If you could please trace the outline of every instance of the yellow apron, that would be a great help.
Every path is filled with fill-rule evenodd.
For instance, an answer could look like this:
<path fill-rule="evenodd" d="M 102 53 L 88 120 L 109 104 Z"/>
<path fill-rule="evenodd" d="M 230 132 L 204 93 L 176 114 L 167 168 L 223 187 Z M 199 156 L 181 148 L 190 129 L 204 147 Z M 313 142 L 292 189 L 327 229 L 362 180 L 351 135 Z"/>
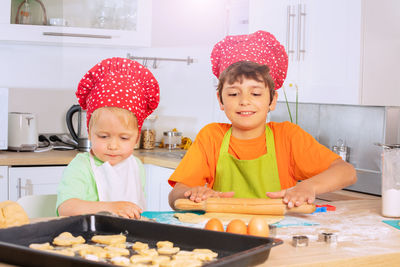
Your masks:
<path fill-rule="evenodd" d="M 215 182 L 212 188 L 217 191 L 226 192 L 234 191 L 235 193 L 234 197 L 239 198 L 268 198 L 265 192 L 274 192 L 282 190 L 281 189 L 275 152 L 274 136 L 271 129 L 266 124 L 266 137 L 267 153 L 256 159 L 250 160 L 241 160 L 237 159 L 232 155 L 228 153 L 229 145 L 231 134 L 231 129 L 228 130 L 223 139 L 220 150 L 219 158 L 217 164 Z"/>

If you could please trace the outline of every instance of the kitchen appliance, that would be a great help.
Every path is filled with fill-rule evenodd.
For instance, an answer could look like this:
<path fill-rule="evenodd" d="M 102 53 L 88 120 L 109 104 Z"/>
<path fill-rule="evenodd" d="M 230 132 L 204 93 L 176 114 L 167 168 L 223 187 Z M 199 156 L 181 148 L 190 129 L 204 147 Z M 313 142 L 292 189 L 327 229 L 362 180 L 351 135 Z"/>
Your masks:
<path fill-rule="evenodd" d="M 78 144 L 78 150 L 81 151 L 89 151 L 91 146 L 90 142 L 88 138 L 88 131 L 86 123 L 86 111 L 81 109 L 80 105 L 73 105 L 67 112 L 66 117 L 66 121 L 68 129 L 72 137 Z M 77 131 L 75 130 L 73 122 L 73 116 L 76 112 L 77 116 L 77 123 L 76 121 L 77 127 Z"/>
<path fill-rule="evenodd" d="M 0 88 L 0 150 L 6 150 L 8 145 L 8 88 Z"/>
<path fill-rule="evenodd" d="M 38 145 L 38 141 L 37 124 L 35 115 L 31 113 L 17 112 L 10 112 L 8 115 L 8 149 L 16 151 L 34 151 Z"/>

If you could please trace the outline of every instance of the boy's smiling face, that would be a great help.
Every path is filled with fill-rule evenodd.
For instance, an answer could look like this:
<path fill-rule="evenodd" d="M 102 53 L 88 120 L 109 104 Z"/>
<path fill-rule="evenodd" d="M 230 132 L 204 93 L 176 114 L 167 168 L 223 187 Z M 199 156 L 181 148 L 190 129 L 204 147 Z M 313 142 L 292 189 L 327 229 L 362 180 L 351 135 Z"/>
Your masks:
<path fill-rule="evenodd" d="M 217 95 L 221 110 L 223 110 L 228 118 L 232 123 L 232 133 L 236 138 L 243 139 L 250 139 L 258 137 L 264 132 L 268 112 L 275 109 L 277 98 L 277 94 L 276 92 L 271 103 L 269 89 L 264 82 L 259 82 L 255 80 L 243 77 L 242 81 L 237 81 L 232 84 L 224 83 L 222 91 L 222 104 L 219 95 Z"/>

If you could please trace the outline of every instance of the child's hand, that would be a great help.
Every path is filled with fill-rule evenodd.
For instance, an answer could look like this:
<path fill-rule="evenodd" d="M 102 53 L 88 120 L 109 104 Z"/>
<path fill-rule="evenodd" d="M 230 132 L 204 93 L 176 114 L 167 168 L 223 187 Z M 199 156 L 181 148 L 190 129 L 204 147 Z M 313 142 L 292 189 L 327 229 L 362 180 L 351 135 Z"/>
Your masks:
<path fill-rule="evenodd" d="M 143 212 L 141 208 L 135 204 L 131 202 L 125 201 L 116 201 L 114 202 L 109 202 L 110 206 L 109 207 L 109 211 L 119 216 L 121 216 L 127 218 L 134 218 L 138 219 L 141 217 L 141 213 Z"/>
<path fill-rule="evenodd" d="M 283 198 L 283 203 L 287 204 L 288 208 L 291 208 L 295 206 L 299 206 L 305 203 L 310 204 L 314 202 L 315 200 L 315 191 L 310 187 L 300 185 L 303 183 L 298 183 L 297 185 L 291 188 L 282 190 L 277 192 L 267 192 L 266 195 L 271 198 Z"/>
<path fill-rule="evenodd" d="M 218 192 L 211 189 L 207 187 L 202 186 L 199 186 L 191 188 L 189 190 L 185 191 L 184 196 L 192 201 L 196 202 L 200 202 L 207 199 L 207 198 L 214 197 L 232 197 L 234 196 L 234 192 Z"/>

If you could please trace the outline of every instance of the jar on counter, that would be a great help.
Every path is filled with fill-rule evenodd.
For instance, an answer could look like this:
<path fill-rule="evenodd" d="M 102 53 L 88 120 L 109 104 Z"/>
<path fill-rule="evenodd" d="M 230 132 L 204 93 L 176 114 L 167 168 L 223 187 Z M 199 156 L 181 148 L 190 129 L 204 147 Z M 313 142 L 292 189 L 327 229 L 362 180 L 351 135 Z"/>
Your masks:
<path fill-rule="evenodd" d="M 391 148 L 388 147 L 383 149 L 382 158 L 382 215 L 386 217 L 400 217 L 400 159 L 400 148 L 395 147 Z"/>
<path fill-rule="evenodd" d="M 174 149 L 178 149 L 180 144 L 181 144 L 182 134 L 181 132 L 169 131 L 167 131 L 163 133 L 164 139 L 164 143 L 165 147 L 171 150 Z"/>
<path fill-rule="evenodd" d="M 155 131 L 154 127 L 154 123 L 158 116 L 154 115 L 149 115 L 144 121 L 141 132 L 141 145 L 143 149 L 154 149 L 155 145 L 156 132 Z"/>

